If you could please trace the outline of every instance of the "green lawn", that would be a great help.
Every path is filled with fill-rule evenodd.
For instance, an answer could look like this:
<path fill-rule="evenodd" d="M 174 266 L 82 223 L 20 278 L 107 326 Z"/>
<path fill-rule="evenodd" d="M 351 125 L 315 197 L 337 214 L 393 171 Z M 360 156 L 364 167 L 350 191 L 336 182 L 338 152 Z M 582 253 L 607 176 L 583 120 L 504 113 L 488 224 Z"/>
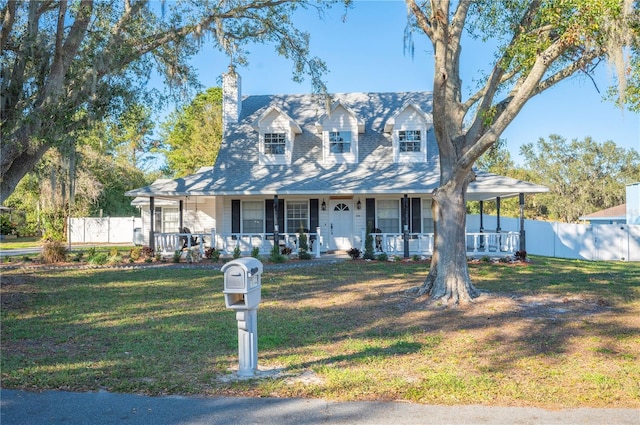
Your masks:
<path fill-rule="evenodd" d="M 406 295 L 405 290 L 421 282 L 429 266 L 423 263 L 388 263 L 349 261 L 337 265 L 280 269 L 265 268 L 262 291 L 263 301 L 258 312 L 259 358 L 260 368 L 283 371 L 275 377 L 237 382 L 224 379 L 238 365 L 235 313 L 224 308 L 222 274 L 216 269 L 164 267 L 128 269 L 2 269 L 1 298 L 2 388 L 96 390 L 152 394 L 181 394 L 310 397 L 344 400 L 404 400 L 424 403 L 540 406 L 550 408 L 584 406 L 640 408 L 640 263 L 592 262 L 534 257 L 528 265 L 476 263 L 469 265 L 474 283 L 486 292 L 474 305 L 450 308 Z"/>

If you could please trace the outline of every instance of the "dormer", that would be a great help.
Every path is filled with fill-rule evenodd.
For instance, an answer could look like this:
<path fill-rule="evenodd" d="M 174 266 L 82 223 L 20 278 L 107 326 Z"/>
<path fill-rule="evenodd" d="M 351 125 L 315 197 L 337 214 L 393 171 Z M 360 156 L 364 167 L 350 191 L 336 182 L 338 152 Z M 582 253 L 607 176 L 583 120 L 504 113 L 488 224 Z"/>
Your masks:
<path fill-rule="evenodd" d="M 364 132 L 364 121 L 360 118 L 349 108 L 338 101 L 333 104 L 329 113 L 321 115 L 316 124 L 316 131 L 322 135 L 323 157 L 325 163 L 356 163 L 358 156 L 358 135 Z"/>
<path fill-rule="evenodd" d="M 259 160 L 260 164 L 273 165 L 286 165 L 291 164 L 293 145 L 296 134 L 301 134 L 302 130 L 300 126 L 282 110 L 275 106 L 271 106 L 257 119 L 253 122 L 252 127 L 259 133 Z"/>
<path fill-rule="evenodd" d="M 413 103 L 407 103 L 392 116 L 385 124 L 384 131 L 392 135 L 394 162 L 425 162 L 427 159 L 427 132 L 432 126 L 432 116 L 426 113 L 417 105 Z"/>

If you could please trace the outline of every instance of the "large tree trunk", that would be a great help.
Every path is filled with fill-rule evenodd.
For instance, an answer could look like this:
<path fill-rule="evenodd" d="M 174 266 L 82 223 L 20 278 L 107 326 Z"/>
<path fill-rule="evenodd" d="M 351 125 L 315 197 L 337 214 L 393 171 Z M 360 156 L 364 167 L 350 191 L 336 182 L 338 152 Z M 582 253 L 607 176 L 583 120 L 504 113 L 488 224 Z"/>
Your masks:
<path fill-rule="evenodd" d="M 466 210 L 465 193 L 468 182 L 458 183 L 450 181 L 433 192 L 432 210 L 435 226 L 435 244 L 430 271 L 423 284 L 418 290 L 419 295 L 428 294 L 433 300 L 440 299 L 449 304 L 454 304 L 471 302 L 481 294 L 472 283 L 468 271 L 466 252 Z"/>

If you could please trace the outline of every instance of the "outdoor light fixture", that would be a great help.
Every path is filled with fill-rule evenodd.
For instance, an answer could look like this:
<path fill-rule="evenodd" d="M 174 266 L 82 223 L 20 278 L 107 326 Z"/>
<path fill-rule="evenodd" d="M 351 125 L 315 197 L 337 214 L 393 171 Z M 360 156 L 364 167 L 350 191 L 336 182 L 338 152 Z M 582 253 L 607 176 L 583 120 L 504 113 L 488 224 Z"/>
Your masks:
<path fill-rule="evenodd" d="M 326 204 L 324 198 L 321 204 L 321 209 L 324 211 L 326 211 Z"/>
<path fill-rule="evenodd" d="M 359 198 L 356 204 L 356 207 L 359 211 L 362 207 L 362 204 L 360 199 Z"/>

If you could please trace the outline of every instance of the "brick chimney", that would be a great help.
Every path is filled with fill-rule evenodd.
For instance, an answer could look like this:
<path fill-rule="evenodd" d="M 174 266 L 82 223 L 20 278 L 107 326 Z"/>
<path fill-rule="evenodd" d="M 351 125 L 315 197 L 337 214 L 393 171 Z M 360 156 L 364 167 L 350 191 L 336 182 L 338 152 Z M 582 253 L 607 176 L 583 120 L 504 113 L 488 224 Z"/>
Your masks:
<path fill-rule="evenodd" d="M 222 101 L 223 117 L 223 129 L 224 131 L 228 130 L 228 125 L 238 123 L 241 112 L 241 77 L 235 70 L 234 66 L 230 64 L 228 72 L 223 74 L 222 79 L 223 103 Z"/>

